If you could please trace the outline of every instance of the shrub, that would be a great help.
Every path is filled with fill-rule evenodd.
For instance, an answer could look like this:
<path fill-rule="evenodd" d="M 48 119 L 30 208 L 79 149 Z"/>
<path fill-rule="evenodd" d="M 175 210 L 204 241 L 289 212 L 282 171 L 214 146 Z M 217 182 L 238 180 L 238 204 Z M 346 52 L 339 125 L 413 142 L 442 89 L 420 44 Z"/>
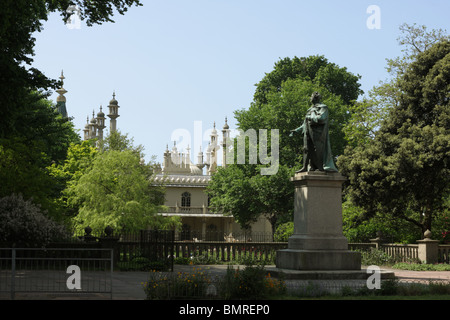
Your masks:
<path fill-rule="evenodd" d="M 392 266 L 394 267 L 392 268 L 404 270 L 423 271 L 450 271 L 450 265 L 448 264 L 430 264 L 410 263 L 398 263 Z"/>
<path fill-rule="evenodd" d="M 54 221 L 45 216 L 38 205 L 34 204 L 31 200 L 25 200 L 21 194 L 13 194 L 0 199 L 0 242 L 19 245 L 29 247 L 39 247 L 44 246 L 53 241 L 59 240 L 67 237 L 67 233 L 64 227 L 58 224 Z"/>
<path fill-rule="evenodd" d="M 243 270 L 237 269 L 236 270 L 231 267 L 228 267 L 226 274 L 220 286 L 221 296 L 224 299 L 263 299 L 282 294 L 286 292 L 286 287 L 284 281 L 272 278 L 269 273 L 267 275 L 263 265 L 258 266 L 246 266 Z"/>
<path fill-rule="evenodd" d="M 359 251 L 361 254 L 361 261 L 362 265 L 391 265 L 395 263 L 395 258 L 391 256 L 380 250 L 378 250 L 374 248 L 370 248 L 370 250 L 365 250 Z"/>
<path fill-rule="evenodd" d="M 201 298 L 207 297 L 209 295 L 215 295 L 215 293 L 212 289 L 212 282 L 210 277 L 199 268 L 194 268 L 192 273 L 179 272 L 176 274 L 171 274 L 156 272 L 155 270 L 150 273 L 148 281 L 143 284 L 147 299 L 151 299 L 152 300 L 157 299 Z"/>
<path fill-rule="evenodd" d="M 287 242 L 289 237 L 292 236 L 292 235 L 294 231 L 294 223 L 292 222 L 288 222 L 278 226 L 274 234 L 274 241 L 279 242 Z"/>

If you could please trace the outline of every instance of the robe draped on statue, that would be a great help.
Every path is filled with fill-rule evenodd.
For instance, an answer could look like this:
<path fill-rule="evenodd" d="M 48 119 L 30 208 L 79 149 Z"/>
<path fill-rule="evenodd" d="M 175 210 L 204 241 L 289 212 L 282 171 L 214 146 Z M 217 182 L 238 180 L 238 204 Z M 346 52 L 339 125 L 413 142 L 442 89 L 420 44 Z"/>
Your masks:
<path fill-rule="evenodd" d="M 315 104 L 307 111 L 305 119 L 302 126 L 292 131 L 304 133 L 304 157 L 306 157 L 305 162 L 304 171 L 309 170 L 315 170 L 336 172 L 338 171 L 334 164 L 331 149 L 328 129 L 329 125 L 329 114 L 328 107 L 323 104 Z"/>

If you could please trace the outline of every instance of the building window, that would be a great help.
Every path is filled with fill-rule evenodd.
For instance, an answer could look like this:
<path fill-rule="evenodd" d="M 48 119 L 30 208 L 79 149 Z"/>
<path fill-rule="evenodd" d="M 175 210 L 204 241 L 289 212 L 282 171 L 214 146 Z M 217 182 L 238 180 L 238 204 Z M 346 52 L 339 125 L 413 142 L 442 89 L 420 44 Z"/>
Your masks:
<path fill-rule="evenodd" d="M 192 240 L 191 233 L 191 227 L 187 224 L 183 224 L 181 229 L 180 236 L 180 240 L 183 241 L 188 240 Z"/>
<path fill-rule="evenodd" d="M 190 207 L 191 205 L 191 194 L 188 192 L 183 192 L 181 196 L 181 206 L 184 207 Z"/>

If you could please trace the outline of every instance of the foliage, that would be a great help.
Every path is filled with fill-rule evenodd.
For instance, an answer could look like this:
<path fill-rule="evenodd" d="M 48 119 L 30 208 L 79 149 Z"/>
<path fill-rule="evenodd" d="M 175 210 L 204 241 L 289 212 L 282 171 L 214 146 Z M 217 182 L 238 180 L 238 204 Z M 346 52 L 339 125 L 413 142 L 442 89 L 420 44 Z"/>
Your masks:
<path fill-rule="evenodd" d="M 211 206 L 217 210 L 233 216 L 243 229 L 248 229 L 253 221 L 254 223 L 261 215 L 267 218 L 271 222 L 273 230 L 278 222 L 277 221 L 287 215 L 292 215 L 293 207 L 293 189 L 291 185 L 290 178 L 293 171 L 281 165 L 275 175 L 259 175 L 259 166 L 251 165 L 243 165 L 233 164 L 223 168 L 219 168 L 213 176 L 207 188 L 207 192 L 211 199 Z M 286 200 L 292 198 L 292 201 Z"/>
<path fill-rule="evenodd" d="M 64 23 L 71 14 L 67 10 L 70 4 L 78 5 L 80 12 L 80 17 L 89 26 L 106 22 L 113 22 L 112 18 L 115 9 L 119 14 L 124 14 L 128 8 L 134 5 L 138 6 L 143 5 L 137 0 L 113 0 L 105 1 L 77 0 L 73 1 L 65 0 L 39 0 L 31 2 L 27 0 L 3 0 L 0 15 L 0 75 L 0 103 L 2 107 L 0 111 L 0 139 L 7 134 L 16 134 L 31 129 L 22 122 L 23 118 L 19 118 L 23 109 L 27 107 L 26 96 L 31 90 L 42 90 L 55 89 L 57 85 L 56 81 L 48 78 L 38 69 L 31 67 L 33 60 L 35 40 L 33 33 L 43 30 L 43 21 L 46 21 L 51 13 L 60 12 Z"/>
<path fill-rule="evenodd" d="M 312 56 L 305 58 L 285 58 L 276 63 L 273 70 L 264 77 L 257 85 L 253 101 L 248 109 L 234 111 L 240 129 L 244 133 L 250 130 L 279 130 L 279 155 L 278 172 L 273 175 L 261 175 L 259 169 L 263 167 L 247 162 L 243 164 L 230 164 L 225 168 L 220 169 L 213 175 L 208 190 L 212 206 L 225 213 L 233 215 L 237 222 L 245 229 L 261 215 L 265 216 L 271 223 L 274 232 L 277 224 L 292 220 L 293 204 L 293 190 L 290 178 L 293 174 L 294 168 L 301 167 L 303 142 L 300 136 L 290 137 L 291 130 L 297 127 L 301 124 L 310 105 L 310 96 L 315 91 L 320 91 L 324 102 L 330 109 L 330 136 L 334 155 L 342 153 L 346 144 L 343 129 L 349 118 L 346 105 L 360 94 L 358 77 L 330 62 L 322 56 Z M 238 148 L 234 148 L 235 158 Z"/>
<path fill-rule="evenodd" d="M 268 273 L 267 275 L 263 265 L 258 266 L 247 266 L 242 270 L 229 267 L 227 268 L 227 272 L 220 287 L 221 295 L 223 299 L 263 299 L 278 295 L 285 293 L 286 289 L 284 281 L 275 279 L 270 276 Z"/>
<path fill-rule="evenodd" d="M 373 265 L 384 266 L 388 266 L 392 265 L 396 263 L 396 258 L 385 253 L 384 251 L 373 248 L 370 248 L 370 250 L 363 250 L 359 251 L 361 254 L 361 264 L 366 266 Z"/>
<path fill-rule="evenodd" d="M 19 0 L 3 0 L 0 15 L 0 172 L 0 196 L 7 196 L 13 193 L 21 193 L 25 199 L 33 198 L 33 202 L 40 205 L 45 215 L 63 221 L 66 208 L 61 200 L 61 192 L 65 187 L 64 180 L 50 173 L 54 170 L 49 166 L 62 164 L 66 158 L 68 146 L 72 143 L 78 143 L 80 139 L 70 120 L 59 115 L 54 105 L 46 99 L 52 94 L 49 90 L 57 88 L 58 82 L 45 76 L 43 72 L 32 67 L 35 42 L 33 34 L 42 30 L 43 24 L 52 12 L 60 12 L 65 22 L 71 13 L 67 12 L 69 5 L 76 4 L 80 7 L 81 17 L 89 26 L 109 21 L 115 12 L 122 14 L 132 5 L 142 5 L 136 0 L 118 0 L 102 1 L 78 0 L 74 1 L 64 0 L 39 0 L 35 1 Z"/>
<path fill-rule="evenodd" d="M 288 238 L 293 235 L 294 229 L 294 223 L 292 222 L 285 222 L 287 223 L 280 224 L 277 228 L 274 235 L 274 241 L 279 242 L 288 242 Z"/>
<path fill-rule="evenodd" d="M 94 159 L 98 152 L 98 150 L 92 141 L 82 141 L 81 143 L 71 144 L 67 151 L 67 157 L 62 164 L 53 163 L 50 167 L 47 168 L 50 174 L 58 184 L 62 190 L 59 196 L 60 197 L 54 200 L 59 204 L 60 207 L 64 208 L 65 216 L 68 220 L 77 214 L 79 209 L 79 203 L 73 200 L 73 191 L 72 187 L 77 184 L 82 175 L 90 169 Z"/>
<path fill-rule="evenodd" d="M 380 236 L 389 243 L 414 243 L 422 238 L 422 234 L 407 221 L 391 216 L 385 216 L 378 213 L 369 219 L 365 219 L 363 209 L 354 205 L 351 200 L 346 199 L 342 204 L 343 226 L 343 233 L 350 243 L 367 243 L 372 239 Z"/>
<path fill-rule="evenodd" d="M 447 97 L 450 59 L 450 42 L 439 42 L 426 51 L 417 55 L 416 59 L 405 72 L 399 82 L 402 92 L 400 104 L 391 109 L 389 115 L 382 124 L 379 131 L 370 144 L 347 149 L 344 155 L 337 160 L 343 174 L 349 177 L 349 184 L 346 190 L 354 204 L 364 209 L 366 218 L 373 217 L 377 212 L 403 219 L 419 227 L 422 233 L 431 228 L 433 213 L 443 210 L 444 200 L 449 196 L 450 186 L 448 180 L 450 169 L 448 161 L 450 157 L 450 110 Z"/>
<path fill-rule="evenodd" d="M 142 145 L 134 146 L 134 139 L 128 137 L 128 134 L 123 134 L 118 130 L 112 132 L 101 141 L 99 141 L 99 149 L 103 152 L 111 151 L 112 150 L 119 151 L 130 150 L 134 153 L 141 158 L 144 156 L 143 152 L 144 148 Z"/>
<path fill-rule="evenodd" d="M 345 135 L 345 138 L 349 145 L 354 148 L 358 146 L 363 146 L 368 144 L 372 141 L 382 122 L 387 116 L 387 109 L 371 99 L 365 98 L 361 101 L 358 101 L 348 107 L 351 117 L 342 129 Z"/>
<path fill-rule="evenodd" d="M 439 241 L 444 244 L 450 244 L 450 223 L 449 219 L 450 213 L 450 196 L 445 205 L 446 209 L 442 212 L 438 212 L 434 217 L 433 223 L 434 231 L 436 231 L 432 233 L 432 238 Z"/>
<path fill-rule="evenodd" d="M 210 206 L 217 211 L 221 211 L 225 213 L 232 214 L 235 219 L 243 229 L 248 229 L 251 223 L 257 220 L 260 213 L 258 209 L 259 204 L 252 200 L 258 197 L 255 190 L 251 187 L 251 182 L 248 178 L 249 174 L 245 171 L 252 169 L 247 166 L 234 165 L 229 165 L 225 168 L 218 168 L 217 172 L 213 175 L 207 188 L 207 192 L 210 197 Z"/>
<path fill-rule="evenodd" d="M 71 143 L 76 143 L 80 140 L 73 127 L 73 123 L 60 115 L 53 104 L 37 92 L 31 92 L 22 97 L 25 104 L 21 109 L 21 113 L 15 117 L 20 123 L 20 133 L 16 130 L 4 135 L 0 140 L 0 178 L 2 182 L 0 186 L 0 196 L 6 196 L 15 193 L 21 193 L 25 199 L 33 198 L 33 202 L 40 205 L 47 215 L 61 221 L 62 209 L 56 201 L 64 187 L 51 173 L 49 167 L 53 164 L 61 164 L 66 157 L 67 149 Z"/>
<path fill-rule="evenodd" d="M 12 195 L 0 198 L 0 242 L 19 245 L 17 246 L 44 246 L 50 242 L 63 239 L 67 236 L 65 228 L 47 217 L 38 205 L 34 204 L 31 200 L 25 200 L 21 194 L 12 194 Z"/>
<path fill-rule="evenodd" d="M 393 265 L 392 268 L 397 269 L 403 270 L 422 271 L 450 271 L 450 265 L 448 264 L 431 264 L 411 263 L 407 263 L 401 262 Z"/>
<path fill-rule="evenodd" d="M 139 158 L 130 150 L 120 151 L 111 150 L 97 155 L 93 161 L 92 168 L 81 177 L 76 184 L 69 186 L 69 192 L 75 196 L 70 200 L 79 204 L 80 210 L 74 220 L 76 228 L 83 228 L 87 225 L 94 229 L 103 229 L 108 225 L 117 230 L 133 231 L 152 226 L 159 229 L 163 227 L 163 219 L 155 215 L 163 202 L 164 194 L 162 189 L 151 185 L 151 171 L 149 166 L 142 164 Z"/>
<path fill-rule="evenodd" d="M 295 167 L 300 168 L 302 163 L 303 138 L 299 135 L 290 138 L 290 131 L 300 126 L 303 122 L 307 111 L 311 106 L 310 98 L 313 91 L 320 91 L 322 98 L 322 102 L 328 106 L 330 115 L 329 132 L 333 156 L 338 156 L 343 152 L 347 142 L 345 139 L 344 128 L 350 117 L 349 108 L 338 95 L 334 94 L 327 89 L 304 79 L 288 79 L 281 84 L 280 90 L 269 92 L 266 95 L 267 103 L 263 104 L 252 103 L 249 108 L 235 111 L 235 117 L 237 121 L 239 129 L 245 132 L 250 129 L 258 130 L 263 129 L 271 130 L 274 129 L 279 129 L 279 163 L 290 168 Z"/>
<path fill-rule="evenodd" d="M 193 273 L 183 272 L 179 272 L 176 274 L 172 274 L 162 273 L 154 271 L 150 272 L 147 282 L 143 283 L 145 293 L 148 300 L 176 299 L 179 298 L 189 299 L 196 298 L 204 298 L 217 292 L 217 289 L 211 285 L 211 278 L 200 268 L 193 268 Z"/>
<path fill-rule="evenodd" d="M 342 68 L 333 63 L 331 63 L 323 56 L 293 57 L 292 59 L 287 57 L 276 62 L 272 71 L 266 74 L 260 82 L 256 86 L 254 97 L 254 103 L 257 107 L 268 102 L 268 93 L 280 91 L 283 83 L 289 79 L 293 80 L 298 79 L 306 80 L 326 89 L 331 92 L 341 97 L 345 104 L 349 104 L 351 101 L 356 100 L 361 93 L 359 81 L 360 77 L 348 72 L 346 68 Z"/>

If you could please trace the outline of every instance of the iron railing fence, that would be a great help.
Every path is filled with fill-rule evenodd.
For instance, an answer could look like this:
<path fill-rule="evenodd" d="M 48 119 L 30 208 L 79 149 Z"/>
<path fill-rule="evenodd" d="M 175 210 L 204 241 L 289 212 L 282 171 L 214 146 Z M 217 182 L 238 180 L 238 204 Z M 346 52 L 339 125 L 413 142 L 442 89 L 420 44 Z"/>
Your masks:
<path fill-rule="evenodd" d="M 274 264 L 277 250 L 286 249 L 288 244 L 284 242 L 243 242 L 239 243 L 213 242 L 190 242 L 176 241 L 173 255 L 176 259 L 183 258 L 195 259 L 195 261 L 208 264 L 216 262 L 242 262 L 252 260 L 259 261 L 263 261 L 268 264 Z"/>
<path fill-rule="evenodd" d="M 143 230 L 136 232 L 115 232 L 109 228 L 102 232 L 94 232 L 91 228 L 87 228 L 82 232 L 73 232 L 69 234 L 65 238 L 46 244 L 45 248 L 63 248 L 68 249 L 73 248 L 96 249 L 112 249 L 114 253 L 113 258 L 113 262 L 116 269 L 123 271 L 146 271 L 155 269 L 162 270 L 173 270 L 174 231 L 170 230 Z M 0 244 L 0 247 L 6 248 L 11 247 L 12 244 Z"/>
<path fill-rule="evenodd" d="M 32 295 L 41 297 L 51 295 L 77 295 L 96 294 L 107 295 L 112 299 L 113 249 L 63 248 L 0 248 L 0 294 L 4 298 L 16 299 L 18 295 Z"/>
<path fill-rule="evenodd" d="M 447 244 L 443 245 L 439 245 L 438 248 L 438 262 L 441 263 L 445 263 L 450 264 L 450 244 Z"/>

